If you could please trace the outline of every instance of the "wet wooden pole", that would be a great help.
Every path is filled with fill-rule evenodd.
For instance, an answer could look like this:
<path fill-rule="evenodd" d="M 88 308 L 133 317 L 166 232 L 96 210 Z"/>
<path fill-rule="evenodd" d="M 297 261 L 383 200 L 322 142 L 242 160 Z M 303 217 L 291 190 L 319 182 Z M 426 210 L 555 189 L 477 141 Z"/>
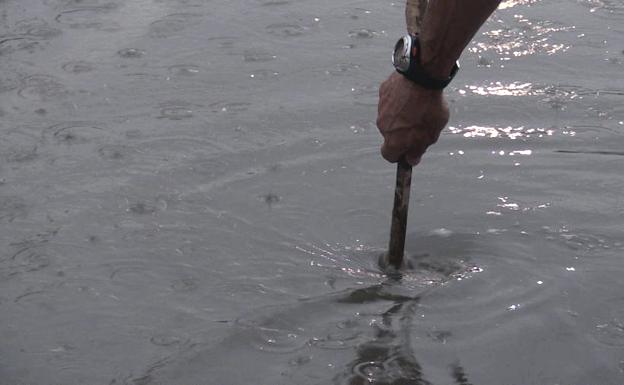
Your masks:
<path fill-rule="evenodd" d="M 397 269 L 400 269 L 403 265 L 408 212 L 411 186 L 412 168 L 405 159 L 401 159 L 397 165 L 396 183 L 390 235 L 389 249 L 387 255 L 387 263 Z M 407 29 L 410 34 L 417 34 L 420 30 L 423 16 L 427 6 L 427 0 L 407 0 L 406 9 L 406 17 Z"/>

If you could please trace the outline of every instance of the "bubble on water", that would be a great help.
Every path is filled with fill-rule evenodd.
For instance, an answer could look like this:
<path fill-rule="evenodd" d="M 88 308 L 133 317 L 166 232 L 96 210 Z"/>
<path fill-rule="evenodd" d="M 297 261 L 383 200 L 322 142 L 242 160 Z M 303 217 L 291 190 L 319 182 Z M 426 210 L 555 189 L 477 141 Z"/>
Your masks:
<path fill-rule="evenodd" d="M 129 59 L 133 59 L 140 58 L 144 56 L 146 52 L 143 50 L 135 48 L 126 48 L 119 50 L 117 53 L 120 57 Z"/>
<path fill-rule="evenodd" d="M 45 101 L 63 96 L 67 94 L 67 91 L 64 86 L 58 78 L 48 75 L 33 75 L 22 80 L 22 87 L 19 89 L 18 94 L 22 98 L 33 101 Z"/>
<path fill-rule="evenodd" d="M 298 24 L 288 23 L 275 23 L 267 26 L 266 29 L 268 33 L 275 36 L 280 37 L 288 38 L 301 36 L 305 34 L 306 30 L 304 27 Z"/>
<path fill-rule="evenodd" d="M 95 69 L 95 65 L 91 63 L 84 61 L 71 61 L 62 65 L 62 69 L 66 72 L 70 73 L 77 74 L 85 73 L 93 71 Z"/>

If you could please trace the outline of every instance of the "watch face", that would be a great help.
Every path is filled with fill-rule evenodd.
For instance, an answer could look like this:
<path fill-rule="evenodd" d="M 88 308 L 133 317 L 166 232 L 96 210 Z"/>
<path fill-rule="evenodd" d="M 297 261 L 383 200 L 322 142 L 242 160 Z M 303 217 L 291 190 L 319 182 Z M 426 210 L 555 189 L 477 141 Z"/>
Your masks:
<path fill-rule="evenodd" d="M 411 38 L 408 36 L 404 36 L 396 43 L 393 56 L 393 63 L 396 69 L 402 72 L 407 72 L 409 68 L 411 56 L 410 57 L 411 43 Z"/>

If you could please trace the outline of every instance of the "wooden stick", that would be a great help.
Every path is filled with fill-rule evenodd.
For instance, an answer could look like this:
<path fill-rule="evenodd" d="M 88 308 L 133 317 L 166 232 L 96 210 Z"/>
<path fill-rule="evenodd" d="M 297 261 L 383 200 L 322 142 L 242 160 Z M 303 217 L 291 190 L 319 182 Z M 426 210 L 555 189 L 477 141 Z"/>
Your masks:
<path fill-rule="evenodd" d="M 397 165 L 396 184 L 390 236 L 389 248 L 386 262 L 399 270 L 403 265 L 405 243 L 411 184 L 412 167 L 402 158 Z M 407 29 L 410 34 L 417 34 L 420 30 L 423 16 L 427 6 L 427 0 L 407 0 L 406 9 L 406 15 Z"/>
<path fill-rule="evenodd" d="M 405 160 L 400 160 L 397 165 L 396 183 L 390 235 L 389 249 L 387 258 L 389 264 L 398 269 L 402 267 L 403 262 L 409 204 L 411 184 L 412 167 Z"/>

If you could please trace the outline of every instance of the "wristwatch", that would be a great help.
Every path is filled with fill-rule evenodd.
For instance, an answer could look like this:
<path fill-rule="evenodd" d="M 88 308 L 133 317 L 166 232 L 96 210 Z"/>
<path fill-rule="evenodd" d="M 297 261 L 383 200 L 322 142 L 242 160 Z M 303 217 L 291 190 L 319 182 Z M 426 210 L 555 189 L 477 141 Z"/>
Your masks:
<path fill-rule="evenodd" d="M 452 81 L 459 69 L 459 62 L 455 63 L 448 78 L 444 79 L 440 79 L 432 77 L 426 72 L 421 63 L 420 44 L 418 35 L 405 35 L 396 43 L 392 59 L 393 64 L 396 70 L 407 78 L 425 88 L 429 89 L 440 90 L 446 87 Z"/>

